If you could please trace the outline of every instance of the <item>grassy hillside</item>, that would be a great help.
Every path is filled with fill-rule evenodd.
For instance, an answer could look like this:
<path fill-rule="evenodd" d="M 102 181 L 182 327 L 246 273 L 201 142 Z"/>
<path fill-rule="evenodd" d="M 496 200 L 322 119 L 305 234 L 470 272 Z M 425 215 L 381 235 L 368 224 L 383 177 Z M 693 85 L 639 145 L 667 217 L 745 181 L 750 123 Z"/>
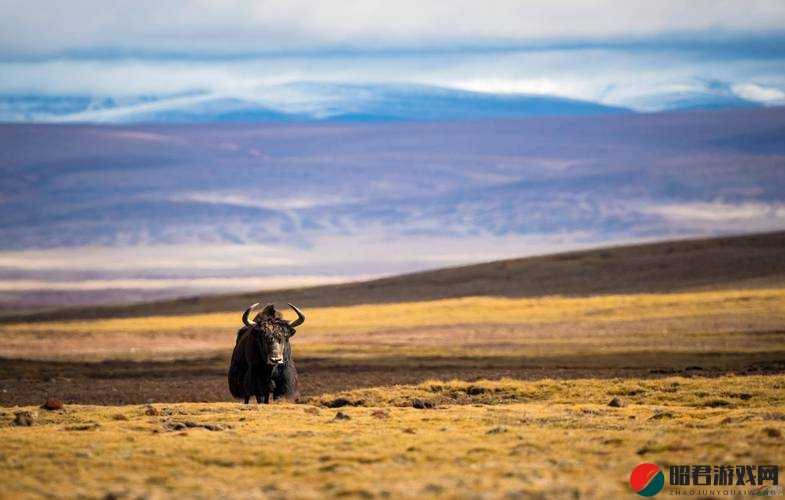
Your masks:
<path fill-rule="evenodd" d="M 780 372 L 785 354 L 785 288 L 701 291 L 680 293 L 528 298 L 480 297 L 306 309 L 309 318 L 292 340 L 304 396 L 350 388 L 421 382 L 428 378 L 563 378 L 636 376 L 645 378 L 677 373 L 703 374 Z M 6 324 L 0 326 L 0 387 L 0 404 L 31 404 L 50 394 L 72 402 L 131 403 L 148 401 L 228 401 L 225 372 L 240 320 L 240 311 L 222 313 Z"/>
<path fill-rule="evenodd" d="M 772 326 L 785 323 L 785 289 L 740 290 L 582 297 L 507 298 L 493 297 L 469 297 L 457 299 L 308 309 L 308 319 L 292 340 L 301 354 L 314 355 L 366 356 L 391 352 L 396 355 L 419 356 L 448 352 L 452 355 L 468 352 L 510 354 L 519 351 L 557 354 L 562 346 L 573 352 L 576 344 L 606 352 L 612 347 L 625 350 L 640 344 L 650 349 L 665 349 L 722 351 L 731 345 L 734 349 L 759 350 L 769 341 L 779 341 L 782 333 L 776 329 L 766 332 L 764 324 Z M 50 359 L 54 354 L 101 359 L 146 359 L 157 356 L 163 359 L 193 353 L 230 350 L 235 340 L 234 332 L 241 326 L 240 312 L 67 321 L 52 323 L 21 323 L 0 325 L 0 349 L 5 353 L 29 359 Z M 736 345 L 728 338 L 741 333 L 720 325 L 724 322 L 751 329 L 758 325 L 751 343 L 751 333 L 741 334 Z M 678 343 L 695 323 L 703 323 L 704 327 L 690 332 L 700 345 Z M 563 334 L 537 335 L 537 331 L 558 330 L 560 325 L 569 325 L 571 332 Z M 470 331 L 484 332 L 483 336 L 471 336 Z"/>
<path fill-rule="evenodd" d="M 3 317 L 1 322 L 36 321 L 206 313 L 243 310 L 248 304 L 259 301 L 280 303 L 293 302 L 305 308 L 430 300 L 471 296 L 530 297 L 550 295 L 581 296 L 601 294 L 654 293 L 707 289 L 731 289 L 776 287 L 785 285 L 785 231 L 745 236 L 677 241 L 599 249 L 501 261 L 418 273 L 358 283 L 214 296 L 207 296 L 135 305 L 111 307 L 79 308 L 23 316 L 15 315 Z"/>

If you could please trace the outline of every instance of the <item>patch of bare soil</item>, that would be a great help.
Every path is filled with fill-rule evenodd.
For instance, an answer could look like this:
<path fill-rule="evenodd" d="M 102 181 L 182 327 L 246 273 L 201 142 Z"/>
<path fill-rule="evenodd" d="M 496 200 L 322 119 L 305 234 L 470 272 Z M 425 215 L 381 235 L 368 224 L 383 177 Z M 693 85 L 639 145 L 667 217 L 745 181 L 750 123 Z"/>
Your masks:
<path fill-rule="evenodd" d="M 785 352 L 778 351 L 765 353 L 649 353 L 645 352 L 586 356 L 568 356 L 541 358 L 507 357 L 420 358 L 416 359 L 364 359 L 359 362 L 321 358 L 303 358 L 297 361 L 303 398 L 352 389 L 399 384 L 415 384 L 429 379 L 450 380 L 454 379 L 467 380 L 511 378 L 526 380 L 553 379 L 566 380 L 592 378 L 657 378 L 676 375 L 710 377 L 733 373 L 742 374 L 785 373 Z M 65 362 L 0 359 L 0 405 L 39 405 L 51 397 L 67 403 L 114 405 L 154 402 L 211 402 L 232 400 L 227 388 L 226 373 L 228 359 L 222 356 L 208 359 L 170 361 L 114 362 Z"/>

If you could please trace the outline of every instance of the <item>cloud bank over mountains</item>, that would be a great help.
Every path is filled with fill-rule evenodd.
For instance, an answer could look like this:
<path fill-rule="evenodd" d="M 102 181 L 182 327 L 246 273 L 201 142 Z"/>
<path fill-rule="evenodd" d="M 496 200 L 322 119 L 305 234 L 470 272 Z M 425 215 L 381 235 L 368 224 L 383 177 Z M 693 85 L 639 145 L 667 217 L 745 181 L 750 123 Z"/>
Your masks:
<path fill-rule="evenodd" d="M 447 54 L 433 60 L 416 55 L 320 58 L 316 56 L 269 60 L 263 59 L 181 61 L 141 60 L 67 60 L 23 62 L 0 62 L 0 121 L 19 122 L 91 121 L 100 123 L 218 121 L 305 121 L 339 119 L 416 119 L 495 118 L 552 115 L 595 114 L 603 108 L 610 113 L 619 108 L 640 112 L 706 108 L 773 106 L 785 104 L 785 58 L 737 61 L 705 60 L 688 51 L 676 52 L 644 51 L 633 56 L 621 49 L 567 49 L 556 51 L 525 51 Z M 581 101 L 581 106 L 565 106 L 562 100 Z M 554 106 L 543 108 L 541 100 L 548 98 Z"/>
<path fill-rule="evenodd" d="M 336 0 L 279 2 L 270 0 L 139 0 L 132 2 L 106 2 L 95 0 L 68 2 L 5 0 L 0 5 L 0 45 L 7 56 L 44 56 L 66 52 L 107 49 L 155 53 L 230 54 L 345 48 L 361 49 L 512 45 L 524 43 L 550 43 L 660 36 L 723 36 L 729 34 L 753 34 L 782 30 L 785 25 L 785 8 L 779 0 L 718 1 L 714 0 L 677 1 L 564 0 L 557 2 L 543 0 L 441 1 L 403 0 L 392 2 L 381 0 Z"/>
<path fill-rule="evenodd" d="M 402 96 L 386 102 L 390 87 L 428 88 L 461 97 L 465 91 L 495 96 L 545 96 L 643 112 L 683 109 L 785 105 L 785 3 L 778 1 L 703 1 L 681 2 L 562 1 L 423 2 L 339 1 L 305 2 L 178 0 L 163 2 L 24 2 L 4 0 L 0 7 L 0 121 L 70 121 L 127 122 L 135 116 L 139 121 L 172 121 L 172 114 L 145 113 L 151 108 L 177 108 L 180 121 L 220 121 L 225 117 L 255 121 L 320 120 L 367 113 L 370 119 L 403 119 L 395 110 Z M 490 98 L 464 118 L 500 118 Z M 518 117 L 548 114 L 519 109 Z M 423 103 L 422 91 L 403 97 Z M 425 118 L 452 119 L 447 114 Z"/>

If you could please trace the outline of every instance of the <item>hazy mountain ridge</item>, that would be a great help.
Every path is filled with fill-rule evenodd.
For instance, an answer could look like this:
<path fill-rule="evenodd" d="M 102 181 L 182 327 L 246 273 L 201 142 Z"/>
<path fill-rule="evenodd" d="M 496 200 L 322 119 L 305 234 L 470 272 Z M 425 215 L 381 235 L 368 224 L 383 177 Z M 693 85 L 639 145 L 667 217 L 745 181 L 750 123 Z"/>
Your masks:
<path fill-rule="evenodd" d="M 190 92 L 186 94 L 129 96 L 43 95 L 0 95 L 0 121 L 15 122 L 164 123 L 249 122 L 358 122 L 513 118 L 532 116 L 611 114 L 630 112 L 622 107 L 547 95 L 498 94 L 416 84 L 351 84 L 299 82 L 258 88 L 230 93 Z"/>
<path fill-rule="evenodd" d="M 341 123 L 391 121 L 463 120 L 630 113 L 632 109 L 620 106 L 543 94 L 481 92 L 444 87 L 414 84 L 358 84 L 315 82 L 295 82 L 286 84 L 264 86 L 232 92 L 198 91 L 169 95 L 125 95 L 119 96 L 12 94 L 0 95 L 0 121 L 13 122 L 164 123 L 279 122 L 334 122 Z M 703 89 L 675 92 L 656 92 L 638 97 L 635 108 L 639 112 L 762 107 L 761 103 L 737 95 L 725 84 L 715 83 Z"/>

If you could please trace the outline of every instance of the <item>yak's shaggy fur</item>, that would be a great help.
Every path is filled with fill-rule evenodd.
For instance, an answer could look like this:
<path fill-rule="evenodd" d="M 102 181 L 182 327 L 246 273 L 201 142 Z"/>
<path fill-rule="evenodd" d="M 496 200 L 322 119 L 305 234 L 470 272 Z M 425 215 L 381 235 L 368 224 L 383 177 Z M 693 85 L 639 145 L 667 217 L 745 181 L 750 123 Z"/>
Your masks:
<path fill-rule="evenodd" d="M 251 396 L 255 396 L 258 403 L 269 403 L 269 397 L 271 393 L 274 399 L 284 398 L 295 401 L 299 398 L 299 387 L 296 367 L 292 357 L 292 352 L 289 338 L 295 333 L 295 329 L 276 312 L 273 307 L 269 306 L 256 317 L 252 325 L 243 327 L 238 331 L 228 375 L 229 388 L 232 395 L 248 403 Z M 282 360 L 277 364 L 270 363 L 271 356 L 275 351 L 282 352 Z"/>

